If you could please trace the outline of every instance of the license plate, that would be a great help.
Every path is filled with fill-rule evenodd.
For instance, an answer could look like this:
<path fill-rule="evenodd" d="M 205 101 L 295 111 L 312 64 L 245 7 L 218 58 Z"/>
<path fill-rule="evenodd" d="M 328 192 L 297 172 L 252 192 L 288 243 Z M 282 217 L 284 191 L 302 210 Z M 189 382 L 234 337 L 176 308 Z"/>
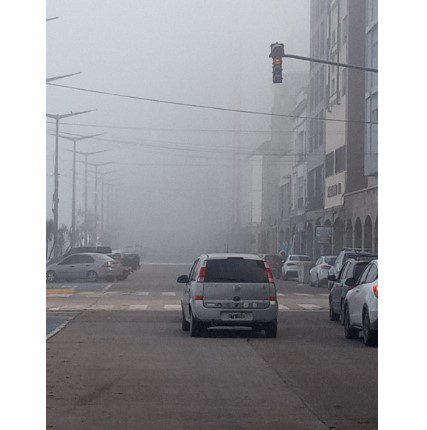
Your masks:
<path fill-rule="evenodd" d="M 243 319 L 245 318 L 245 314 L 243 313 L 228 313 L 228 318 L 231 319 Z"/>

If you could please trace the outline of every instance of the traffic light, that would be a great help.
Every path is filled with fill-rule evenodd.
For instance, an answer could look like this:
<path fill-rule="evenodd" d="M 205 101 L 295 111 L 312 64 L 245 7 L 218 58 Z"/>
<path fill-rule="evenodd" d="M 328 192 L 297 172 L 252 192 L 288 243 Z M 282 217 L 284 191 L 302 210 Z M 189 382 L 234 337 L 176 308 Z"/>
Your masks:
<path fill-rule="evenodd" d="M 269 56 L 269 57 L 273 59 L 273 83 L 282 83 L 282 59 L 284 56 L 284 45 L 280 43 L 277 42 L 270 45 L 271 47 L 271 52 Z"/>

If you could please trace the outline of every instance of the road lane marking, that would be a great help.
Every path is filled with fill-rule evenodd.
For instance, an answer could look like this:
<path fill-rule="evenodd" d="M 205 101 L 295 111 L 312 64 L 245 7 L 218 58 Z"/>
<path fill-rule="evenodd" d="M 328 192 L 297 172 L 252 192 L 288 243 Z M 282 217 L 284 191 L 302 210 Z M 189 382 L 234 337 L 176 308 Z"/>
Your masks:
<path fill-rule="evenodd" d="M 181 310 L 181 305 L 179 304 L 175 304 L 173 305 L 164 305 L 164 309 L 167 310 Z"/>
<path fill-rule="evenodd" d="M 91 307 L 90 308 L 90 309 L 95 310 L 114 310 L 112 309 L 116 306 L 112 305 L 95 305 Z"/>
<path fill-rule="evenodd" d="M 322 293 L 318 295 L 321 295 L 319 296 L 329 297 L 329 294 Z"/>
<path fill-rule="evenodd" d="M 148 296 L 149 294 L 149 292 L 137 292 L 134 294 L 144 296 Z"/>
<path fill-rule="evenodd" d="M 66 295 L 66 294 L 70 295 L 75 293 L 75 292 L 74 288 L 60 288 L 56 289 L 47 289 L 46 292 L 47 295 Z"/>
<path fill-rule="evenodd" d="M 294 295 L 299 296 L 313 296 L 313 294 L 301 293 L 294 293 Z"/>
<path fill-rule="evenodd" d="M 286 296 L 282 293 L 277 293 L 277 295 L 281 297 Z"/>
<path fill-rule="evenodd" d="M 144 304 L 146 305 L 129 305 L 129 310 L 147 310 L 148 305 Z"/>
<path fill-rule="evenodd" d="M 161 294 L 164 296 L 176 296 L 176 292 L 162 292 Z"/>
<path fill-rule="evenodd" d="M 289 310 L 289 307 L 288 307 L 284 305 L 279 304 L 279 310 Z"/>
<path fill-rule="evenodd" d="M 321 309 L 321 306 L 320 306 L 313 304 L 299 304 L 297 305 L 304 309 L 309 310 Z"/>
<path fill-rule="evenodd" d="M 107 291 L 111 288 L 113 284 L 108 284 L 103 290 L 103 291 Z"/>

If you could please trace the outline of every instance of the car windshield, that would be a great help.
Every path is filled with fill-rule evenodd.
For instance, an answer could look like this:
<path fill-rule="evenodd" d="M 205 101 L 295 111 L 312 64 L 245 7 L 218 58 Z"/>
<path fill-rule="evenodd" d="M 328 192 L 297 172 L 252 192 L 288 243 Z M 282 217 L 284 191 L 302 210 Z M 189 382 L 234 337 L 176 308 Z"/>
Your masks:
<path fill-rule="evenodd" d="M 268 283 L 268 276 L 263 261 L 257 260 L 238 258 L 228 258 L 226 259 L 216 259 L 208 260 L 206 266 L 206 270 L 204 282 L 217 282 L 226 283 L 230 282 L 247 283 Z"/>
<path fill-rule="evenodd" d="M 289 259 L 291 261 L 311 261 L 310 257 L 309 256 L 299 255 L 293 255 L 295 256 L 290 256 Z"/>
<path fill-rule="evenodd" d="M 334 265 L 335 262 L 337 257 L 335 256 L 329 256 L 325 257 L 325 262 L 330 265 Z"/>

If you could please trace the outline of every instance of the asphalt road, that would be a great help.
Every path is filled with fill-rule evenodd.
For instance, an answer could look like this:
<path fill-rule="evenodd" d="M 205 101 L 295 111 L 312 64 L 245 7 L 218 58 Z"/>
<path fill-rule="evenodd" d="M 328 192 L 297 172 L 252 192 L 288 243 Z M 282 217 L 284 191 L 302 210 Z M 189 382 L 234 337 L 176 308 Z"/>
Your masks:
<path fill-rule="evenodd" d="M 203 338 L 193 338 L 180 330 L 180 311 L 176 309 L 182 287 L 174 282 L 177 276 L 188 271 L 188 266 L 144 265 L 143 270 L 132 274 L 126 281 L 115 283 L 81 283 L 49 285 L 47 296 L 47 318 L 67 318 L 58 325 L 62 329 L 47 340 L 47 428 L 68 429 L 306 429 L 326 428 L 349 429 L 377 429 L 377 348 L 366 348 L 361 340 L 345 340 L 340 323 L 329 322 L 327 310 L 327 291 L 291 282 L 278 282 L 280 310 L 278 335 L 277 339 L 266 339 L 262 334 L 245 331 L 215 330 Z"/>

